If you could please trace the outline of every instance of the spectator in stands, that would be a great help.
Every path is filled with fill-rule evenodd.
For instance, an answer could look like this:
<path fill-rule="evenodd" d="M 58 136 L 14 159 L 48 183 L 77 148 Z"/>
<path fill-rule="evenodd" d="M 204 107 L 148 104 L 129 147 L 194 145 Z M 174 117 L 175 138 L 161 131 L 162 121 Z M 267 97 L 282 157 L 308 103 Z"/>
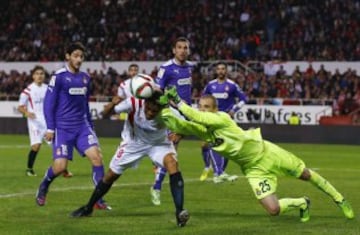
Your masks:
<path fill-rule="evenodd" d="M 301 120 L 299 116 L 298 116 L 296 112 L 292 112 L 290 118 L 289 116 L 288 124 L 291 125 L 299 125 L 301 124 Z"/>
<path fill-rule="evenodd" d="M 143 60 L 164 60 L 172 55 L 166 50 L 174 38 L 187 32 L 192 45 L 192 60 L 231 59 L 256 60 L 260 58 L 277 58 L 287 60 L 358 60 L 360 51 L 358 30 L 360 26 L 359 19 L 351 16 L 358 14 L 359 6 L 357 1 L 312 1 L 308 0 L 300 1 L 271 1 L 254 0 L 250 1 L 224 1 L 218 2 L 206 1 L 177 0 L 162 2 L 153 0 L 143 1 L 74 1 L 67 0 L 59 1 L 48 1 L 45 5 L 40 1 L 33 2 L 16 0 L 2 4 L 3 22 L 0 26 L 0 55 L 4 61 L 60 61 L 61 49 L 72 41 L 82 40 L 89 50 L 88 61 Z M 66 18 L 56 12 L 67 12 Z M 176 24 L 177 28 L 171 27 L 169 22 Z M 173 9 L 170 14 L 167 9 Z M 243 32 L 248 32 L 245 36 Z"/>

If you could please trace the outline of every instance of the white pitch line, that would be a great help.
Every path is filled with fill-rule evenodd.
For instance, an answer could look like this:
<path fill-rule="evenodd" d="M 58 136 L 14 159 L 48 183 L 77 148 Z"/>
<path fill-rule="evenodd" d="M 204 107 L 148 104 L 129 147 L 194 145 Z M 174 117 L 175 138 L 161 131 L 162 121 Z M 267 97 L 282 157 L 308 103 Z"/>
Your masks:
<path fill-rule="evenodd" d="M 30 145 L 0 145 L 0 149 L 4 149 L 17 148 L 30 148 Z"/>
<path fill-rule="evenodd" d="M 62 192 L 74 190 L 89 190 L 94 189 L 93 186 L 72 186 L 74 187 L 59 188 L 55 188 L 50 191 L 57 192 Z M 35 191 L 30 192 L 15 193 L 9 194 L 0 194 L 0 199 L 5 198 L 10 198 L 21 197 L 31 195 L 35 195 L 36 191 Z M 339 170 L 347 172 L 359 172 L 360 170 L 360 169 L 349 169 L 329 168 L 318 168 L 314 167 L 313 170 L 319 171 L 323 170 L 324 171 L 339 171 Z M 111 187 L 126 187 L 148 185 L 152 185 L 150 184 L 152 183 L 148 182 L 147 183 L 143 182 L 144 183 L 123 183 L 115 184 Z M 198 182 L 200 182 L 198 178 L 192 178 L 186 180 L 185 183 Z M 240 174 L 239 178 L 244 178 L 244 176 Z M 211 181 L 212 179 L 211 178 L 206 180 L 207 181 Z M 165 183 L 170 183 L 167 181 L 165 181 Z M 1 144 L 0 147 L 1 149 Z"/>
<path fill-rule="evenodd" d="M 94 186 L 72 186 L 74 187 L 58 188 L 51 189 L 51 192 L 63 192 L 75 190 L 93 190 L 94 188 Z M 0 194 L 0 199 L 5 198 L 11 198 L 27 196 L 36 194 L 36 190 L 35 190 L 31 192 L 13 193 L 11 194 Z M 111 187 L 122 187 L 141 186 L 145 186 L 149 185 L 149 186 L 153 183 L 149 182 L 145 183 L 146 182 L 142 183 L 123 183 L 115 184 Z M 200 182 L 199 179 L 188 179 L 184 182 L 187 183 L 196 182 Z M 170 183 L 168 181 L 164 181 L 164 185 L 166 183 Z M 210 181 L 213 179 L 208 179 L 205 181 Z"/>

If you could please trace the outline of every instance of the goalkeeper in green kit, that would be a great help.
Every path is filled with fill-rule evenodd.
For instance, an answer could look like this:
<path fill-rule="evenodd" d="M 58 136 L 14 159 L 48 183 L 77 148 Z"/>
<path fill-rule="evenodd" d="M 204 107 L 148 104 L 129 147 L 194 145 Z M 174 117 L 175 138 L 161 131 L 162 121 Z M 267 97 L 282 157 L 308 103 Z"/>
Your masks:
<path fill-rule="evenodd" d="M 275 216 L 296 209 L 300 209 L 300 219 L 303 223 L 309 221 L 310 217 L 309 209 L 310 205 L 310 200 L 307 196 L 296 198 L 284 198 L 278 199 L 276 195 L 277 181 L 277 176 L 292 176 L 310 182 L 333 199 L 336 204 L 341 208 L 346 218 L 350 219 L 354 219 L 354 213 L 349 203 L 329 182 L 316 172 L 306 167 L 304 162 L 293 154 L 270 142 L 263 139 L 259 128 L 247 130 L 241 129 L 231 118 L 228 114 L 218 111 L 215 97 L 208 95 L 203 96 L 199 101 L 199 110 L 192 108 L 180 99 L 175 89 L 173 88 L 165 91 L 164 95 L 160 97 L 159 103 L 165 105 L 169 103 L 180 111 L 188 120 L 181 120 L 174 116 L 169 108 L 164 108 L 161 112 L 162 118 L 169 129 L 179 134 L 188 135 L 194 135 L 208 143 L 213 149 L 224 157 L 236 162 L 241 168 L 249 183 L 256 197 L 269 214 Z"/>

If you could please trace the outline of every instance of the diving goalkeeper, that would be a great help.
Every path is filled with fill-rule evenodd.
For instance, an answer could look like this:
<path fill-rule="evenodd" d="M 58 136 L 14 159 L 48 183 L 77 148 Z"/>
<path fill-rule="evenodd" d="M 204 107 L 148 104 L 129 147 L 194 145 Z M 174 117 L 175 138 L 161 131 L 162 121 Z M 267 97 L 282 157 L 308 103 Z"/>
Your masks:
<path fill-rule="evenodd" d="M 332 198 L 335 203 L 340 207 L 347 219 L 354 219 L 354 213 L 350 204 L 329 182 L 316 172 L 306 167 L 304 162 L 293 154 L 274 144 L 263 139 L 259 128 L 247 130 L 241 129 L 231 118 L 228 114 L 218 111 L 215 97 L 208 95 L 203 96 L 199 101 L 199 110 L 192 108 L 180 99 L 175 89 L 171 88 L 160 98 L 159 102 L 164 105 L 170 103 L 178 109 L 190 121 L 177 119 L 168 108 L 164 108 L 161 113 L 162 118 L 169 129 L 179 134 L 188 135 L 194 135 L 208 143 L 213 149 L 224 157 L 236 162 L 241 168 L 249 183 L 257 199 L 270 215 L 276 216 L 295 209 L 300 209 L 300 222 L 307 222 L 310 218 L 310 200 L 307 196 L 296 198 L 283 198 L 279 199 L 276 195 L 277 181 L 277 176 L 290 176 L 298 178 L 305 181 L 309 181 L 318 188 Z"/>

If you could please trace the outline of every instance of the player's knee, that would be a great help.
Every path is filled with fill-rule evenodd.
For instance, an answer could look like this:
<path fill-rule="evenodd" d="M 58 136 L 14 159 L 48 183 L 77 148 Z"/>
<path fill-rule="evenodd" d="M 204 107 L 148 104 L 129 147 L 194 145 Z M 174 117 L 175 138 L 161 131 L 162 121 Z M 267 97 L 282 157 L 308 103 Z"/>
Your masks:
<path fill-rule="evenodd" d="M 37 152 L 40 150 L 40 146 L 42 145 L 39 144 L 35 144 L 31 146 L 31 150 Z"/>
<path fill-rule="evenodd" d="M 58 175 L 62 173 L 66 170 L 66 165 L 62 164 L 54 164 L 52 168 L 53 168 L 53 171 L 55 175 Z"/>
<path fill-rule="evenodd" d="M 122 174 L 117 174 L 110 169 L 104 176 L 102 180 L 103 180 L 103 182 L 107 184 L 111 184 L 117 180 L 121 175 Z"/>
<path fill-rule="evenodd" d="M 269 206 L 266 208 L 268 213 L 270 214 L 268 215 L 275 216 L 276 216 L 280 214 L 280 209 L 279 205 L 272 205 L 270 206 Z"/>
<path fill-rule="evenodd" d="M 166 155 L 163 161 L 164 161 L 164 166 L 169 173 L 170 174 L 176 173 L 178 170 L 178 165 L 176 160 L 174 156 L 175 155 L 171 153 Z"/>
<path fill-rule="evenodd" d="M 311 175 L 311 173 L 309 169 L 305 168 L 304 169 L 300 177 L 300 179 L 304 180 L 306 181 L 310 179 Z"/>
<path fill-rule="evenodd" d="M 99 166 L 103 165 L 103 161 L 102 154 L 99 152 L 95 152 L 97 153 L 87 155 L 93 166 Z"/>

